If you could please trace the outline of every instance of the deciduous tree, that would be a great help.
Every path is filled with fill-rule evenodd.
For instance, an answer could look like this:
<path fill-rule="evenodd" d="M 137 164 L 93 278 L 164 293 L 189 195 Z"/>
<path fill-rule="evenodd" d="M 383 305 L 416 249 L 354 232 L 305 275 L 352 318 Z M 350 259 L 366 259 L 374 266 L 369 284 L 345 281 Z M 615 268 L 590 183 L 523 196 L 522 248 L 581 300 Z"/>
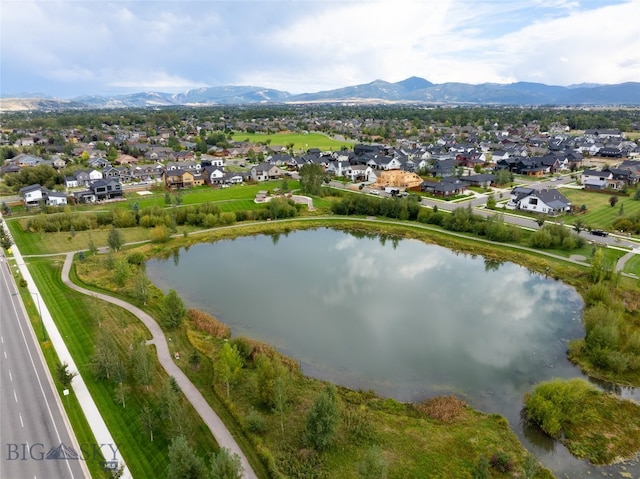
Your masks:
<path fill-rule="evenodd" d="M 300 178 L 300 184 L 302 193 L 312 195 L 319 195 L 323 179 L 325 175 L 321 165 L 314 163 L 304 164 L 299 170 Z"/>
<path fill-rule="evenodd" d="M 173 329 L 179 327 L 186 313 L 186 309 L 182 300 L 174 289 L 168 290 L 168 292 L 163 301 L 164 321 L 166 328 Z"/>
<path fill-rule="evenodd" d="M 178 436 L 171 441 L 168 452 L 169 464 L 167 474 L 167 479 L 204 479 L 206 476 L 206 470 L 204 462 L 201 458 L 197 456 L 193 449 L 188 443 L 184 436 Z"/>
<path fill-rule="evenodd" d="M 150 437 L 150 441 L 153 442 L 154 440 L 154 433 L 157 429 L 158 422 L 156 413 L 148 403 L 145 403 L 140 412 L 139 418 L 140 424 L 142 428 Z"/>
<path fill-rule="evenodd" d="M 305 438 L 306 444 L 317 451 L 322 451 L 328 449 L 333 443 L 337 429 L 339 417 L 338 403 L 335 386 L 329 385 L 319 394 L 307 415 Z"/>
<path fill-rule="evenodd" d="M 211 459 L 210 479 L 242 479 L 243 475 L 243 470 L 240 458 L 237 454 L 232 454 L 227 448 L 221 448 L 218 452 L 212 454 Z"/>
<path fill-rule="evenodd" d="M 241 370 L 243 365 L 243 361 L 235 345 L 230 344 L 226 340 L 219 353 L 215 368 L 216 374 L 220 382 L 225 383 L 227 398 L 230 394 L 230 384 L 234 382 Z"/>
<path fill-rule="evenodd" d="M 119 251 L 122 246 L 123 240 L 120 231 L 113 226 L 112 226 L 109 232 L 107 241 L 110 248 L 115 252 Z"/>
<path fill-rule="evenodd" d="M 363 460 L 359 462 L 357 467 L 359 475 L 363 479 L 386 479 L 388 472 L 388 461 L 384 458 L 380 449 L 378 446 L 371 446 L 365 453 Z"/>

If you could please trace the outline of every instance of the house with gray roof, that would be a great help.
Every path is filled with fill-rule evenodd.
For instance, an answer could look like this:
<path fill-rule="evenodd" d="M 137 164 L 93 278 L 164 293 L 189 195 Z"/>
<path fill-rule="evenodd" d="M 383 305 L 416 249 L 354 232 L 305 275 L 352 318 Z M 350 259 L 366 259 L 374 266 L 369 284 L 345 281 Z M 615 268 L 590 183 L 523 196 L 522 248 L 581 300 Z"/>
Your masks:
<path fill-rule="evenodd" d="M 67 197 L 65 193 L 57 192 L 51 190 L 38 184 L 34 184 L 21 188 L 19 191 L 23 199 L 24 204 L 26 208 L 37 206 L 43 203 L 44 204 L 52 206 L 59 206 L 67 204 Z"/>
<path fill-rule="evenodd" d="M 571 202 L 555 189 L 514 188 L 511 193 L 511 198 L 506 207 L 510 209 L 517 209 L 554 216 L 571 211 Z"/>

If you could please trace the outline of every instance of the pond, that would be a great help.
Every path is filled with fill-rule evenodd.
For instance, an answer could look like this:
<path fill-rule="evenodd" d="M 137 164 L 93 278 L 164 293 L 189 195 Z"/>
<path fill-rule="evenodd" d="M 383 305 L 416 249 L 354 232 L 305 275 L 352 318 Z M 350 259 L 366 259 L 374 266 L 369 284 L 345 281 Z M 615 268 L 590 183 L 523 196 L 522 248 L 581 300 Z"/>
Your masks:
<path fill-rule="evenodd" d="M 356 389 L 372 389 L 382 396 L 417 402 L 436 395 L 456 394 L 481 411 L 503 414 L 525 446 L 558 475 L 581 477 L 588 471 L 603 472 L 609 468 L 594 468 L 572 457 L 564 448 L 520 423 L 523 394 L 539 381 L 583 376 L 566 358 L 567 341 L 585 335 L 581 321 L 582 299 L 572 287 L 512 263 L 502 263 L 413 240 L 397 240 L 351 234 L 329 229 L 293 232 L 287 235 L 241 237 L 212 244 L 199 244 L 176 253 L 172 260 L 152 260 L 147 263 L 148 276 L 162 290 L 175 289 L 189 307 L 204 309 L 232 327 L 233 335 L 243 335 L 272 344 L 283 353 L 300 361 L 304 374 Z"/>

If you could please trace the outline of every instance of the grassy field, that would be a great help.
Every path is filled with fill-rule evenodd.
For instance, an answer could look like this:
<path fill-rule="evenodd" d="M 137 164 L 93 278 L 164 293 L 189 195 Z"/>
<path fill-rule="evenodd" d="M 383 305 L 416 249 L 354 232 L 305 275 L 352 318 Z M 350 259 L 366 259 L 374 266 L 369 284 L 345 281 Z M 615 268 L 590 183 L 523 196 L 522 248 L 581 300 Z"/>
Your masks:
<path fill-rule="evenodd" d="M 94 380 L 90 365 L 98 333 L 112 335 L 125 355 L 135 338 L 148 338 L 148 333 L 142 324 L 127 311 L 75 292 L 63 285 L 60 275 L 62 263 L 62 258 L 27 259 L 30 271 L 81 373 L 131 472 L 134 477 L 165 477 L 168 463 L 167 450 L 169 439 L 165 434 L 158 433 L 152 443 L 148 434 L 143 431 L 139 419 L 141 410 L 145 403 L 153 400 L 155 392 L 166 375 L 156 363 L 153 384 L 142 392 L 132 383 L 125 407 L 116 402 L 113 383 Z M 207 428 L 202 426 L 199 417 L 188 404 L 189 420 L 194 423 L 193 440 L 201 454 L 214 450 L 217 446 Z"/>
<path fill-rule="evenodd" d="M 618 203 L 612 208 L 609 202 L 610 194 L 591 192 L 580 190 L 564 188 L 559 191 L 570 200 L 572 204 L 577 206 L 586 205 L 587 209 L 586 214 L 567 216 L 565 218 L 568 223 L 572 223 L 578 219 L 582 219 L 589 227 L 611 231 L 613 221 L 619 217 L 620 205 L 623 205 L 624 215 L 629 215 L 640 214 L 640 201 L 636 201 L 629 197 L 621 196 L 618 197 Z"/>
<path fill-rule="evenodd" d="M 234 141 L 248 141 L 254 143 L 264 143 L 268 142 L 272 146 L 285 146 L 292 144 L 295 152 L 305 152 L 311 148 L 317 148 L 323 151 L 338 151 L 344 148 L 353 149 L 354 142 L 343 142 L 337 141 L 323 134 L 317 133 L 299 134 L 301 133 L 282 133 L 266 134 L 238 132 L 234 134 Z"/>
<path fill-rule="evenodd" d="M 57 254 L 70 251 L 87 250 L 91 238 L 97 248 L 107 246 L 107 239 L 109 232 L 108 227 L 87 231 L 78 231 L 72 237 L 68 232 L 40 233 L 31 233 L 24 230 L 21 224 L 24 220 L 13 219 L 6 222 L 23 255 Z M 119 230 L 125 243 L 149 240 L 149 229 L 141 228 L 127 228 Z"/>
<path fill-rule="evenodd" d="M 254 184 L 245 184 L 235 185 L 228 188 L 212 188 L 207 186 L 203 186 L 182 190 L 179 195 L 182 201 L 181 205 L 185 206 L 199 204 L 209 202 L 215 203 L 219 202 L 237 200 L 253 200 L 259 191 L 269 191 L 282 186 L 283 180 L 270 181 Z M 136 193 L 130 193 L 126 195 L 126 203 L 131 206 L 137 202 L 140 209 L 149 206 L 159 206 L 161 207 L 172 206 L 165 203 L 165 191 L 152 192 L 152 195 L 140 195 Z M 299 188 L 299 182 L 291 179 L 287 179 L 287 184 L 288 188 L 295 190 Z M 172 200 L 178 195 L 172 192 L 169 196 Z M 104 205 L 100 205 L 104 210 Z"/>
<path fill-rule="evenodd" d="M 634 141 L 640 139 L 640 131 L 635 131 L 631 132 L 626 132 L 624 133 L 626 137 L 630 140 Z"/>

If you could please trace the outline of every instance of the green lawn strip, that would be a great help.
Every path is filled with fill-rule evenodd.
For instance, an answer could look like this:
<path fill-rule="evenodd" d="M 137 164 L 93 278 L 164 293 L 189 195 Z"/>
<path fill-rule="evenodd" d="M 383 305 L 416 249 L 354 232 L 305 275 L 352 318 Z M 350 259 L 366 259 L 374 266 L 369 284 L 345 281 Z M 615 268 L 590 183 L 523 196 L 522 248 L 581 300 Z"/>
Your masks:
<path fill-rule="evenodd" d="M 42 352 L 54 382 L 56 390 L 59 396 L 79 445 L 89 445 L 97 443 L 89 424 L 79 403 L 75 395 L 62 396 L 63 387 L 56 375 L 56 369 L 60 362 L 58 357 L 50 341 L 42 342 L 42 324 L 38 310 L 32 296 L 25 287 L 20 287 L 19 292 L 26 309 L 33 328 L 39 341 Z M 102 459 L 89 453 L 85 459 L 87 467 L 91 475 L 94 479 L 103 478 L 108 478 L 109 474 L 103 470 L 101 463 Z"/>
<path fill-rule="evenodd" d="M 613 208 L 609 202 L 612 194 L 585 191 L 574 189 L 564 188 L 559 191 L 570 200 L 572 204 L 578 207 L 585 205 L 587 209 L 585 214 L 565 216 L 567 223 L 572 223 L 581 218 L 590 228 L 612 231 L 612 222 L 619 217 L 620 209 L 620 205 L 623 204 L 624 215 L 632 215 L 640 213 L 640 201 L 637 201 L 627 196 L 618 196 L 618 202 Z"/>
<path fill-rule="evenodd" d="M 640 254 L 635 254 L 631 259 L 627 261 L 624 267 L 624 271 L 628 273 L 637 274 L 635 275 L 640 276 Z"/>
<path fill-rule="evenodd" d="M 249 199 L 253 200 L 259 191 L 273 191 L 274 188 L 281 188 L 283 180 L 274 180 L 265 182 L 234 185 L 228 188 L 212 188 L 208 186 L 203 186 L 186 189 L 180 191 L 181 205 L 185 206 L 217 201 Z M 125 204 L 130 208 L 137 202 L 140 209 L 149 206 L 158 206 L 163 207 L 172 206 L 166 204 L 165 199 L 167 192 L 163 191 L 156 192 L 152 191 L 153 195 L 140 195 L 133 193 L 126 195 L 126 202 L 118 202 L 117 205 Z M 290 189 L 294 189 L 299 188 L 299 181 L 287 178 L 287 184 Z M 169 192 L 169 197 L 172 203 L 179 194 L 175 192 Z"/>
<path fill-rule="evenodd" d="M 582 262 L 591 263 L 593 253 L 597 247 L 598 248 L 597 244 L 586 244 L 581 248 L 569 250 L 559 249 L 546 249 L 542 251 L 567 258 L 571 258 L 573 256 L 581 256 L 585 258 Z M 603 247 L 602 249 L 606 260 L 608 263 L 614 266 L 620 258 L 624 256 L 627 252 L 626 250 L 621 250 L 613 248 Z"/>
<path fill-rule="evenodd" d="M 7 221 L 10 230 L 15 242 L 20 245 L 20 251 L 24 255 L 55 254 L 88 249 L 91 239 L 97 248 L 108 246 L 109 227 L 83 231 L 76 231 L 72 236 L 69 232 L 35 233 L 23 230 L 27 220 L 26 219 Z M 124 244 L 149 240 L 150 229 L 139 227 L 135 228 L 119 228 Z"/>
<path fill-rule="evenodd" d="M 125 349 L 133 338 L 145 337 L 149 334 L 137 319 L 121 308 L 106 304 L 70 290 L 64 286 L 60 278 L 61 260 L 41 259 L 36 260 L 30 259 L 29 264 L 30 270 L 61 333 L 114 439 L 134 477 L 164 477 L 168 461 L 166 450 L 169 440 L 164 434 L 157 434 L 152 443 L 149 438 L 141 429 L 139 421 L 140 412 L 144 404 L 153 397 L 153 390 L 138 391 L 133 384 L 125 408 L 114 400 L 114 384 L 94 380 L 89 365 L 98 328 L 104 328 L 114 335 Z M 215 450 L 216 444 L 208 430 L 197 427 L 194 442 L 205 451 Z M 165 375 L 157 364 L 155 374 L 154 385 L 158 385 Z M 197 417 L 195 411 L 191 410 L 191 417 Z"/>
<path fill-rule="evenodd" d="M 586 381 L 579 379 L 571 380 L 555 380 L 538 384 L 525 398 L 526 411 L 529 419 L 542 428 L 545 432 L 561 441 L 575 456 L 585 458 L 595 464 L 607 464 L 635 457 L 640 451 L 640 404 L 601 391 Z"/>
<path fill-rule="evenodd" d="M 268 142 L 272 146 L 286 146 L 292 143 L 295 151 L 306 151 L 311 148 L 318 148 L 324 151 L 338 151 L 345 147 L 352 150 L 354 142 L 342 142 L 334 140 L 324 134 L 314 133 L 284 133 L 264 134 L 256 133 L 234 132 L 233 135 L 234 141 L 248 141 L 252 143 L 264 143 Z"/>

